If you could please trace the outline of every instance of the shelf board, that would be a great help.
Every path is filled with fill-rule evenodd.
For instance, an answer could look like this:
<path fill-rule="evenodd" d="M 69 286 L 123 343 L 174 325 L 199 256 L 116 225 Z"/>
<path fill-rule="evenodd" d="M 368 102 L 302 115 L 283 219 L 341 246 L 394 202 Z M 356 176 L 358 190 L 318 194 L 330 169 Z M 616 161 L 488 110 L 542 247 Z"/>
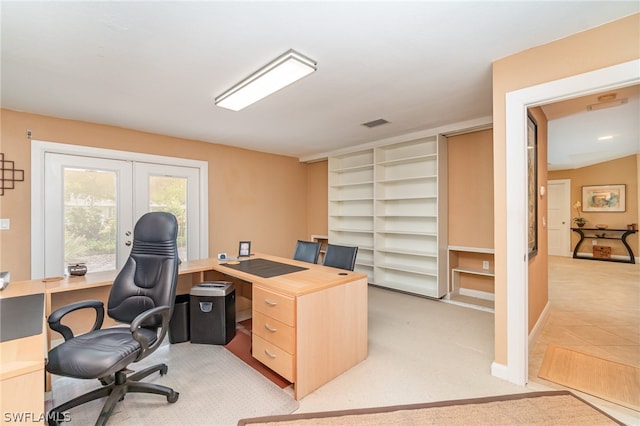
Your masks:
<path fill-rule="evenodd" d="M 430 180 L 437 179 L 437 175 L 426 175 L 422 176 L 418 176 L 401 178 L 381 179 L 376 180 L 375 182 L 379 184 L 392 183 L 396 183 L 413 181 L 420 180 Z"/>
<path fill-rule="evenodd" d="M 378 197 L 376 201 L 399 201 L 418 200 L 422 200 L 437 199 L 437 195 L 423 195 L 425 196 L 404 197 L 395 197 L 379 198 Z"/>
<path fill-rule="evenodd" d="M 477 275 L 494 277 L 495 276 L 495 272 L 493 270 L 489 269 L 484 269 L 465 267 L 458 266 L 451 269 L 451 272 L 457 272 L 470 274 Z"/>
<path fill-rule="evenodd" d="M 373 234 L 373 230 L 352 229 L 347 228 L 335 228 L 331 230 L 334 232 L 341 232 L 358 233 L 362 233 Z"/>
<path fill-rule="evenodd" d="M 459 294 L 449 294 L 448 297 L 442 299 L 443 302 L 449 303 L 465 307 L 493 313 L 495 312 L 494 305 L 496 304 L 492 301 Z"/>
<path fill-rule="evenodd" d="M 418 156 L 401 158 L 397 159 L 389 160 L 383 160 L 375 163 L 378 165 L 384 166 L 389 165 L 406 164 L 424 161 L 425 160 L 437 159 L 438 153 L 432 153 L 430 154 L 426 154 Z"/>
<path fill-rule="evenodd" d="M 371 181 L 363 181 L 350 183 L 346 183 L 336 184 L 330 185 L 330 188 L 340 188 L 356 186 L 371 185 L 374 183 L 372 179 Z"/>
<path fill-rule="evenodd" d="M 488 248 L 466 247 L 467 246 L 448 246 L 448 250 L 451 251 L 470 252 L 479 253 L 494 254 L 496 249 Z"/>
<path fill-rule="evenodd" d="M 376 231 L 376 233 L 385 234 L 410 235 L 411 235 L 437 237 L 437 233 L 435 232 L 422 232 L 412 231 L 390 230 L 378 230 L 380 231 Z"/>
<path fill-rule="evenodd" d="M 385 263 L 385 264 L 375 266 L 384 269 L 388 269 L 400 271 L 414 274 L 430 276 L 437 277 L 438 273 L 437 270 L 430 270 L 413 267 L 410 267 L 405 265 L 393 264 L 389 264 Z"/>
<path fill-rule="evenodd" d="M 413 250 L 399 249 L 378 248 L 376 251 L 388 253 L 401 254 L 426 257 L 437 258 L 437 253 L 433 253 L 429 252 Z"/>
<path fill-rule="evenodd" d="M 373 197 L 364 197 L 360 198 L 340 199 L 330 199 L 329 202 L 348 202 L 367 201 L 373 201 Z"/>
<path fill-rule="evenodd" d="M 370 169 L 374 168 L 373 167 L 373 163 L 370 163 L 361 165 L 356 166 L 352 166 L 343 168 L 340 168 L 329 170 L 330 173 L 342 173 L 356 171 Z"/>
<path fill-rule="evenodd" d="M 429 220 L 432 219 L 437 219 L 437 215 L 426 215 L 406 214 L 377 214 L 376 217 L 383 218 L 414 218 L 425 219 Z"/>

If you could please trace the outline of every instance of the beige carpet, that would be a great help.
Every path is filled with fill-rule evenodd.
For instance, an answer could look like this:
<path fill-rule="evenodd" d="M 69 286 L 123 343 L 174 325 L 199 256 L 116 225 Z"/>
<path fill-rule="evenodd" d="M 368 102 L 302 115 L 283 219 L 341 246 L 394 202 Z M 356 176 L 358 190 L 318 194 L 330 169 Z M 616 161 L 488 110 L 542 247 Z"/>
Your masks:
<path fill-rule="evenodd" d="M 157 372 L 143 381 L 169 386 L 180 393 L 178 401 L 172 405 L 162 396 L 137 393 L 127 395 L 124 400 L 118 403 L 108 423 L 112 426 L 183 425 L 202 425 L 233 426 L 242 418 L 291 413 L 299 407 L 298 402 L 290 395 L 221 346 L 185 343 L 165 344 L 147 358 L 129 367 L 136 370 L 162 362 L 168 364 L 168 373 L 162 377 Z M 58 404 L 99 386 L 98 380 L 83 380 L 53 376 L 53 404 Z M 63 423 L 70 426 L 94 424 L 106 399 L 100 399 L 69 410 L 70 423 Z"/>
<path fill-rule="evenodd" d="M 430 425 L 564 425 L 619 425 L 623 424 L 568 391 L 549 391 L 471 399 L 375 408 L 299 414 L 243 419 L 238 422 L 238 426 L 325 426 Z"/>
<path fill-rule="evenodd" d="M 635 367 L 607 360 L 570 349 L 551 344 L 547 348 L 538 376 L 544 379 L 603 399 L 635 410 L 640 411 L 640 369 Z"/>

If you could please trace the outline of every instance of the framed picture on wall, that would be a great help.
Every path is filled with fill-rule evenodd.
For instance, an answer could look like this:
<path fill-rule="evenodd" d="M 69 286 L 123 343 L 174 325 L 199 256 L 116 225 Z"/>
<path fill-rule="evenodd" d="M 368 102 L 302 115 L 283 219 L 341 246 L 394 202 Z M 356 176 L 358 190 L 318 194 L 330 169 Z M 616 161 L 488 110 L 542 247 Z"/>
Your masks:
<path fill-rule="evenodd" d="M 528 254 L 529 258 L 536 256 L 538 249 L 538 223 L 537 181 L 537 123 L 529 114 L 527 117 L 527 153 L 528 199 Z"/>
<path fill-rule="evenodd" d="M 582 186 L 582 210 L 585 212 L 626 212 L 626 185 L 620 184 L 618 185 L 608 185 L 586 186 Z"/>

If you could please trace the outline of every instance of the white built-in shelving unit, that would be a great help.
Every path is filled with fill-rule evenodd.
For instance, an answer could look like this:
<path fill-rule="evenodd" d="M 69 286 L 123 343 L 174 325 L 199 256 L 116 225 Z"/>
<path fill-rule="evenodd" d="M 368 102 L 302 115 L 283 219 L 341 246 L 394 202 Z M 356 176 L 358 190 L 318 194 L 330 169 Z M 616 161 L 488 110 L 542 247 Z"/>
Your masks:
<path fill-rule="evenodd" d="M 370 283 L 373 276 L 373 246 L 374 242 L 373 231 L 374 172 L 373 148 L 361 151 L 329 158 L 329 174 L 328 178 L 329 186 L 328 196 L 329 204 L 329 242 L 333 244 L 358 246 L 357 262 L 355 270 L 368 274 Z"/>
<path fill-rule="evenodd" d="M 386 145 L 329 158 L 329 243 L 359 246 L 356 270 L 367 273 L 372 284 L 416 294 L 439 298 L 447 294 L 446 235 L 446 139 L 440 135 Z"/>

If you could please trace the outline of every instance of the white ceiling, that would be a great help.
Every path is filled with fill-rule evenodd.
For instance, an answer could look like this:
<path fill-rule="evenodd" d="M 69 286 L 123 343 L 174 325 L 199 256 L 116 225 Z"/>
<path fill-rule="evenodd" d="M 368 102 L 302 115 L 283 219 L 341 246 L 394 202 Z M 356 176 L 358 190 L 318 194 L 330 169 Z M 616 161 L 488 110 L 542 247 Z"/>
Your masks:
<path fill-rule="evenodd" d="M 10 109 L 105 124 L 309 159 L 330 151 L 413 132 L 492 116 L 491 65 L 495 60 L 640 11 L 640 1 L 405 2 L 41 2 L 1 2 L 1 107 Z M 291 47 L 318 62 L 318 71 L 238 113 L 213 106 L 213 98 Z M 360 124 L 382 118 L 391 123 L 370 129 Z M 592 129 L 581 141 L 600 134 L 601 129 Z M 638 144 L 637 119 L 634 134 Z"/>
<path fill-rule="evenodd" d="M 541 106 L 549 122 L 548 131 L 548 146 L 549 170 L 559 170 L 577 168 L 634 154 L 640 152 L 640 86 L 637 85 L 590 95 L 548 105 Z M 620 100 L 622 105 L 588 111 L 588 105 L 611 105 Z M 615 97 L 613 101 L 598 101 L 599 96 Z"/>

